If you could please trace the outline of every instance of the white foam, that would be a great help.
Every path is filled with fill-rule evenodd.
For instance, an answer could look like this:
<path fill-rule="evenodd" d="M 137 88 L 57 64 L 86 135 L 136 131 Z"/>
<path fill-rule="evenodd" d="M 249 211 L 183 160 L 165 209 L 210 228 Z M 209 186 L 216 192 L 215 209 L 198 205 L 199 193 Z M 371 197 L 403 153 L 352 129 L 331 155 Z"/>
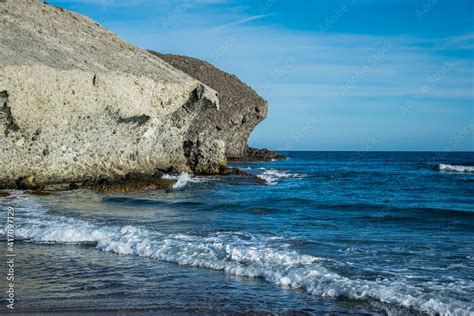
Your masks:
<path fill-rule="evenodd" d="M 470 173 L 474 172 L 474 167 L 472 166 L 455 165 L 445 164 L 439 164 L 438 169 L 443 171 L 447 171 L 465 173 Z"/>
<path fill-rule="evenodd" d="M 100 250 L 119 254 L 140 256 L 183 265 L 212 269 L 238 276 L 257 277 L 280 286 L 304 290 L 312 294 L 324 297 L 347 297 L 353 299 L 372 299 L 387 303 L 400 305 L 432 314 L 455 315 L 468 315 L 474 312 L 474 307 L 458 300 L 436 285 L 426 283 L 421 287 L 411 284 L 405 278 L 393 279 L 367 280 L 347 277 L 334 272 L 325 267 L 323 259 L 290 250 L 287 244 L 282 243 L 283 239 L 261 235 L 231 232 L 217 233 L 206 236 L 196 236 L 184 234 L 166 234 L 136 226 L 101 226 L 76 219 L 49 215 L 40 210 L 31 210 L 16 217 L 16 230 L 15 235 L 18 240 L 40 243 L 93 243 Z M 0 234 L 5 235 L 5 228 L 0 228 Z M 423 287 L 431 287 L 428 292 Z"/>
<path fill-rule="evenodd" d="M 203 179 L 194 178 L 186 172 L 184 172 L 179 175 L 172 175 L 166 174 L 162 176 L 162 179 L 167 179 L 174 180 L 178 181 L 173 185 L 173 188 L 179 189 L 185 187 L 188 183 L 192 183 L 201 182 L 202 180 Z"/>
<path fill-rule="evenodd" d="M 284 171 L 280 170 L 272 169 L 259 168 L 264 172 L 256 176 L 264 180 L 267 184 L 272 185 L 276 185 L 280 179 L 291 178 L 302 178 L 303 176 L 299 174 L 295 173 L 291 173 Z"/>

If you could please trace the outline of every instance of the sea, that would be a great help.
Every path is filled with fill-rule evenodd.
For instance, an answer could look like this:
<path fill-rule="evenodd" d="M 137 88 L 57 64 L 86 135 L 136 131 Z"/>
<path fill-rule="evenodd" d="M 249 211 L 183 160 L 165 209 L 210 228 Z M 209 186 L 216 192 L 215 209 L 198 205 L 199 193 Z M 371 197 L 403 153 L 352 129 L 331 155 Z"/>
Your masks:
<path fill-rule="evenodd" d="M 240 314 L 319 315 L 474 315 L 474 152 L 283 152 L 288 160 L 256 163 L 234 163 L 230 165 L 256 176 L 263 181 L 255 181 L 248 177 L 196 177 L 185 173 L 166 176 L 178 180 L 172 189 L 164 191 L 141 191 L 129 193 L 102 193 L 85 190 L 58 192 L 48 196 L 36 196 L 15 190 L 10 197 L 0 198 L 0 314 L 11 312 L 8 305 L 10 283 L 5 275 L 14 272 L 14 313 L 88 313 L 100 315 L 111 313 L 146 315 L 163 314 L 234 315 Z M 14 242 L 7 243 L 9 220 L 14 226 Z M 12 272 L 7 261 L 13 253 L 15 261 Z"/>

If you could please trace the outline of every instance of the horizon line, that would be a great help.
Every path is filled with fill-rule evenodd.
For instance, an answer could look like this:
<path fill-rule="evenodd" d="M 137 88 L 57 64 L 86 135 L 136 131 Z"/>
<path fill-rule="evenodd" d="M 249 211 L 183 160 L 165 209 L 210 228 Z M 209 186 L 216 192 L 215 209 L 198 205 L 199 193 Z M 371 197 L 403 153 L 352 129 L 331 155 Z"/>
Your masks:
<path fill-rule="evenodd" d="M 280 152 L 374 152 L 372 153 L 380 152 L 401 152 L 422 153 L 441 153 L 439 152 L 448 153 L 474 153 L 474 151 L 464 150 L 459 151 L 459 150 L 455 151 L 437 150 L 286 150 L 272 149 L 272 150 Z"/>

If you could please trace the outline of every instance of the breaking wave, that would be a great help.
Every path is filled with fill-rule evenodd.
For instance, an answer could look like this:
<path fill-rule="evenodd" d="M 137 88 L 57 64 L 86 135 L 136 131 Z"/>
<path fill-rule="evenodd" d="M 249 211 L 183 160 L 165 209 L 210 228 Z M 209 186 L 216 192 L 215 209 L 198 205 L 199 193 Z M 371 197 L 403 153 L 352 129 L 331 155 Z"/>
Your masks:
<path fill-rule="evenodd" d="M 439 164 L 438 169 L 442 171 L 447 171 L 465 173 L 474 173 L 474 166 L 453 165 L 448 164 Z"/>
<path fill-rule="evenodd" d="M 188 183 L 193 183 L 202 182 L 202 179 L 194 178 L 186 172 L 184 172 L 179 175 L 172 175 L 166 174 L 162 176 L 162 179 L 176 180 L 177 181 L 173 186 L 173 188 L 178 189 L 185 187 Z"/>
<path fill-rule="evenodd" d="M 99 250 L 124 255 L 134 255 L 187 266 L 198 267 L 221 271 L 231 275 L 262 279 L 268 282 L 284 287 L 304 290 L 311 294 L 326 297 L 341 297 L 393 304 L 433 314 L 456 315 L 468 315 L 474 312 L 474 308 L 445 294 L 434 285 L 429 291 L 414 285 L 403 279 L 389 279 L 367 280 L 342 275 L 331 270 L 325 266 L 326 259 L 298 253 L 290 248 L 283 238 L 257 234 L 230 232 L 222 232 L 204 236 L 196 236 L 184 234 L 165 234 L 138 226 L 101 226 L 77 219 L 50 215 L 39 209 L 34 210 L 25 210 L 23 215 L 17 218 L 15 235 L 17 239 L 27 242 L 54 244 L 86 244 L 95 246 Z M 5 235 L 6 227 L 1 227 L 0 235 Z"/>
<path fill-rule="evenodd" d="M 264 180 L 267 184 L 272 185 L 276 185 L 280 179 L 295 178 L 300 178 L 304 177 L 300 174 L 294 173 L 290 173 L 285 171 L 273 169 L 270 169 L 260 168 L 260 170 L 263 170 L 263 173 L 257 175 L 257 177 Z"/>

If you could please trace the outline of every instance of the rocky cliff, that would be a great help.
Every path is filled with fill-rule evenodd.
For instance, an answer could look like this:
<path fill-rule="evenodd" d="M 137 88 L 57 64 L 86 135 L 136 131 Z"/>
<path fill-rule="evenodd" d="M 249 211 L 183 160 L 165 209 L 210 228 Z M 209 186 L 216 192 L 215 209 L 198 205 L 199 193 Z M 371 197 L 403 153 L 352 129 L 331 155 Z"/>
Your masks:
<path fill-rule="evenodd" d="M 226 169 L 227 157 L 242 158 L 248 150 L 247 139 L 254 126 L 266 117 L 267 104 L 250 88 L 231 75 L 219 71 L 208 64 L 187 58 L 173 63 L 171 57 L 163 56 L 168 62 L 155 55 L 127 43 L 89 18 L 33 0 L 0 0 L 0 188 L 16 188 L 28 178 L 29 185 L 64 183 L 101 178 L 114 179 L 134 174 L 155 174 L 160 170 L 188 171 L 203 174 L 221 173 Z M 193 73 L 181 71 L 181 62 L 192 65 Z M 222 103 L 211 85 L 221 92 Z"/>
<path fill-rule="evenodd" d="M 7 0 L 0 3 L 0 187 L 15 187 L 19 177 L 28 177 L 36 183 L 56 183 L 91 178 L 103 175 L 111 178 L 133 173 L 152 173 L 159 169 L 173 169 L 203 173 L 215 173 L 225 167 L 225 140 L 205 137 L 207 133 L 189 133 L 190 129 L 208 108 L 219 109 L 217 92 L 145 51 L 134 47 L 86 17 L 32 0 Z"/>
<path fill-rule="evenodd" d="M 237 78 L 236 76 L 225 72 L 204 61 L 191 57 L 167 54 L 161 54 L 157 52 L 152 53 L 196 79 L 213 88 L 218 92 L 220 101 L 220 109 L 208 108 L 200 121 L 195 121 L 195 125 L 191 127 L 190 132 L 195 133 L 202 130 L 206 130 L 208 137 L 212 138 L 223 139 L 226 144 L 226 154 L 229 159 L 247 159 L 248 147 L 247 142 L 251 133 L 257 125 L 266 118 L 268 110 L 268 103 L 262 98 L 250 87 Z M 211 125 L 215 128 L 206 128 Z"/>

